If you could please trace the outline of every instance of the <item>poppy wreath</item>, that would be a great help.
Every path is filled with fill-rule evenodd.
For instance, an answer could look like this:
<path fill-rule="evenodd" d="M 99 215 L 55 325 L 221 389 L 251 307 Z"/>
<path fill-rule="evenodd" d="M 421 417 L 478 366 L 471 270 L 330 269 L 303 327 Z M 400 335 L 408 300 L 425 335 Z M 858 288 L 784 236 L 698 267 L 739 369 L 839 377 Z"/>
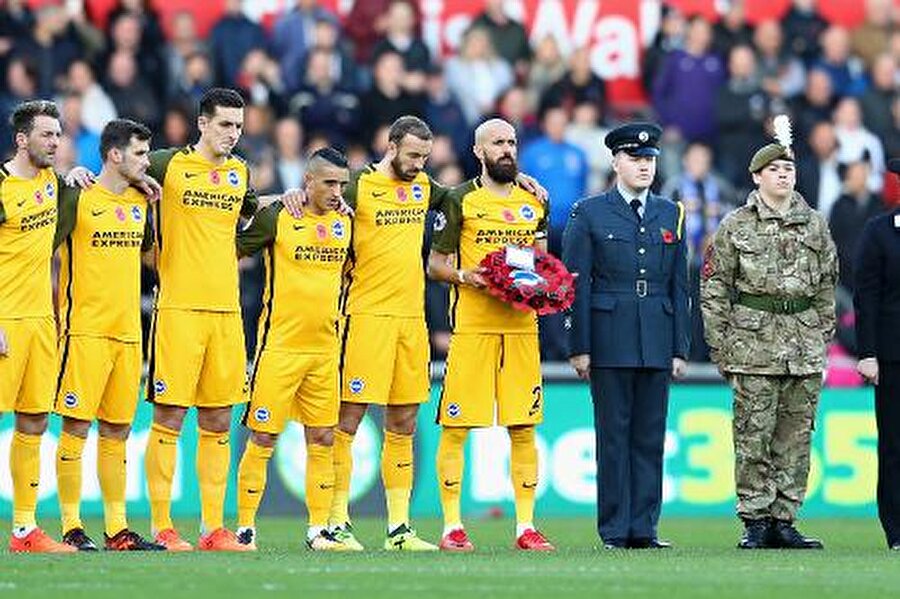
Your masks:
<path fill-rule="evenodd" d="M 517 269 L 506 263 L 506 247 L 486 255 L 480 264 L 481 274 L 487 284 L 486 290 L 489 294 L 519 310 L 526 311 L 534 311 L 540 316 L 557 313 L 570 308 L 575 296 L 575 277 L 559 259 L 544 251 L 535 249 L 534 253 L 535 271 Z"/>

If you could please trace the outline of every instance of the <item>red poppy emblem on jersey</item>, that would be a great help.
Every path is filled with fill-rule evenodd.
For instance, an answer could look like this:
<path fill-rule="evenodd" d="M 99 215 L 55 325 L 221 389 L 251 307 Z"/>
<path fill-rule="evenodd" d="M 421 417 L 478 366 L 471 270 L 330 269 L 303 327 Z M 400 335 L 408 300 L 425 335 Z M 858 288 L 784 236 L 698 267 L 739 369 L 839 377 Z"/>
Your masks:
<path fill-rule="evenodd" d="M 119 221 L 124 222 L 126 219 L 126 213 L 124 209 L 120 206 L 116 208 L 115 213 Z"/>
<path fill-rule="evenodd" d="M 505 221 L 510 223 L 515 222 L 515 216 L 511 210 L 507 209 L 503 211 L 502 215 Z"/>
<path fill-rule="evenodd" d="M 676 242 L 676 238 L 672 231 L 661 227 L 660 231 L 662 239 L 665 244 L 672 244 Z"/>
<path fill-rule="evenodd" d="M 35 190 L 34 198 L 37 204 L 41 204 L 42 203 L 44 199 L 42 194 L 40 190 L 36 191 Z"/>
<path fill-rule="evenodd" d="M 403 187 L 396 187 L 396 193 L 397 197 L 400 202 L 406 202 L 408 199 L 408 195 L 406 189 Z"/>
<path fill-rule="evenodd" d="M 211 171 L 210 176 L 210 180 L 212 184 L 217 185 L 220 183 L 220 176 L 218 172 L 219 171 Z"/>
<path fill-rule="evenodd" d="M 326 239 L 328 235 L 328 231 L 326 225 L 319 223 L 321 224 L 317 224 L 316 229 L 317 237 L 321 240 Z"/>

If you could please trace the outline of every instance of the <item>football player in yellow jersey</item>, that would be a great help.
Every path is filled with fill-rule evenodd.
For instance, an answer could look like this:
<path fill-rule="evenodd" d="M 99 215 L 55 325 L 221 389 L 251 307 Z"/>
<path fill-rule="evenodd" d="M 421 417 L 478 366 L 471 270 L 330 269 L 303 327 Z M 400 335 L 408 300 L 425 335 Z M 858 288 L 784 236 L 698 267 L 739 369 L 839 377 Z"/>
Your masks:
<path fill-rule="evenodd" d="M 97 468 L 104 505 L 106 550 L 161 550 L 165 547 L 149 542 L 128 528 L 125 511 L 126 473 L 126 444 L 138 399 L 141 373 L 140 268 L 142 251 L 149 250 L 153 242 L 144 195 L 133 186 L 141 183 L 149 164 L 150 131 L 144 125 L 125 119 L 109 121 L 101 134 L 100 149 L 104 167 L 91 189 L 65 188 L 60 191 L 58 224 L 54 246 L 62 245 L 59 293 L 60 319 L 60 363 L 57 381 L 55 411 L 64 418 L 56 456 L 58 489 L 62 519 L 63 541 L 79 550 L 97 551 L 96 545 L 85 532 L 80 516 L 83 448 L 93 419 L 98 419 L 99 434 Z"/>
<path fill-rule="evenodd" d="M 304 179 L 307 208 L 301 219 L 289 215 L 279 201 L 261 210 L 238 236 L 238 254 L 247 256 L 264 249 L 267 283 L 259 325 L 259 339 L 250 384 L 251 399 L 243 419 L 251 432 L 238 471 L 238 539 L 255 549 L 255 517 L 265 489 L 267 466 L 286 421 L 296 414 L 306 430 L 306 500 L 309 516 L 307 546 L 314 551 L 345 551 L 353 548 L 340 542 L 326 529 L 334 489 L 333 430 L 337 422 L 340 402 L 338 372 L 339 344 L 339 303 L 343 268 L 350 243 L 350 219 L 333 210 L 341 204 L 341 195 L 350 178 L 345 156 L 329 147 L 311 154 Z"/>
<path fill-rule="evenodd" d="M 248 166 L 232 153 L 243 129 L 244 101 L 234 90 L 213 88 L 201 98 L 197 123 L 201 134 L 195 146 L 151 152 L 149 174 L 162 185 L 162 197 L 154 207 L 159 285 L 149 351 L 148 399 L 155 405 L 145 462 L 155 541 L 177 552 L 194 548 L 177 533 L 170 518 L 171 490 L 176 461 L 177 442 L 188 408 L 197 407 L 199 434 L 197 453 L 197 471 L 201 503 L 201 534 L 198 545 L 201 550 L 248 550 L 223 523 L 224 502 L 231 455 L 229 434 L 232 406 L 244 402 L 246 358 L 240 309 L 235 238 L 239 218 L 254 216 L 260 200 L 250 185 Z"/>
<path fill-rule="evenodd" d="M 555 549 L 533 525 L 534 498 L 538 479 L 538 459 L 535 441 L 535 425 L 542 421 L 543 402 L 537 316 L 532 312 L 519 311 L 484 292 L 479 264 L 487 254 L 507 246 L 546 249 L 548 205 L 515 184 L 517 171 L 517 141 L 514 127 L 500 119 L 491 119 L 476 128 L 474 152 L 482 164 L 481 176 L 453 189 L 437 219 L 428 266 L 429 277 L 453 284 L 451 300 L 452 334 L 443 389 L 438 410 L 438 423 L 442 425 L 437 464 L 445 528 L 440 546 L 442 550 L 471 552 L 474 548 L 463 527 L 460 506 L 465 439 L 470 428 L 491 426 L 496 422 L 508 430 L 511 443 L 511 473 L 516 505 L 516 547 L 522 550 L 546 551 Z"/>
<path fill-rule="evenodd" d="M 388 534 L 384 544 L 388 550 L 434 551 L 438 547 L 419 538 L 409 524 L 409 505 L 413 479 L 413 439 L 419 404 L 428 401 L 430 348 L 424 314 L 424 271 L 420 260 L 427 209 L 441 207 L 448 190 L 436 184 L 423 171 L 432 147 L 432 133 L 425 123 L 414 116 L 403 116 L 390 126 L 388 151 L 380 161 L 353 175 L 343 198 L 354 209 L 353 236 L 342 298 L 342 311 L 345 317 L 341 353 L 341 408 L 338 428 L 335 432 L 335 494 L 329 521 L 332 532 L 347 545 L 360 546 L 352 534 L 348 507 L 352 460 L 352 440 L 369 404 L 386 405 L 381 466 L 388 512 Z M 523 184 L 545 195 L 545 191 L 529 177 L 518 175 Z"/>
<path fill-rule="evenodd" d="M 0 167 L 0 412 L 15 412 L 15 425 L 9 461 L 13 486 L 13 530 L 9 545 L 12 552 L 75 552 L 74 547 L 54 541 L 36 525 L 35 515 L 40 475 L 40 444 L 53 403 L 53 377 L 48 375 L 56 369 L 56 331 L 53 312 L 50 269 L 57 216 L 57 199 L 61 183 L 52 167 L 61 134 L 58 108 L 47 101 L 33 101 L 18 105 L 11 117 L 16 152 L 13 158 Z"/>

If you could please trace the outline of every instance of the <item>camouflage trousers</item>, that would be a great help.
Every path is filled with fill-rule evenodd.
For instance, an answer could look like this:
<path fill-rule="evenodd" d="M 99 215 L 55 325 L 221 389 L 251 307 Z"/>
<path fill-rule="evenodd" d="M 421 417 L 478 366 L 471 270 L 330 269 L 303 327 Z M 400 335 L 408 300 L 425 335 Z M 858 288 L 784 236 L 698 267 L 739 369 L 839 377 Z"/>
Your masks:
<path fill-rule="evenodd" d="M 810 462 L 810 443 L 822 381 L 821 375 L 804 376 L 731 374 L 730 381 L 734 391 L 733 410 L 733 436 L 735 452 L 735 476 L 738 516 L 743 519 L 774 518 L 793 522 L 805 496 Z"/>

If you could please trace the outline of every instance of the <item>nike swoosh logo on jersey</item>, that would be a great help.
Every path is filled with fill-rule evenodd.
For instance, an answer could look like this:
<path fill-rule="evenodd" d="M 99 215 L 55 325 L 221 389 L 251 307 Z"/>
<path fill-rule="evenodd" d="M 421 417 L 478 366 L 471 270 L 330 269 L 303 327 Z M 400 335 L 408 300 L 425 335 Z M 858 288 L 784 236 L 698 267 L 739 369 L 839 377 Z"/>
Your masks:
<path fill-rule="evenodd" d="M 378 192 L 372 192 L 372 196 L 375 198 L 377 198 L 383 196 L 388 192 L 385 191 L 382 191 Z"/>
<path fill-rule="evenodd" d="M 486 217 L 488 213 L 484 212 L 478 212 L 477 214 L 476 212 L 476 217 L 480 219 Z"/>
<path fill-rule="evenodd" d="M 305 228 L 305 225 L 300 225 L 295 224 L 293 227 L 295 231 L 301 230 Z"/>
<path fill-rule="evenodd" d="M 192 178 L 198 175 L 200 173 L 186 173 L 188 172 L 184 173 L 185 178 Z"/>
<path fill-rule="evenodd" d="M 17 207 L 22 207 L 27 201 L 27 199 L 24 199 L 17 203 Z"/>
<path fill-rule="evenodd" d="M 106 211 L 102 209 L 100 210 L 91 210 L 91 215 L 95 217 L 101 215 Z"/>
<path fill-rule="evenodd" d="M 444 486 L 447 487 L 453 487 L 457 485 L 459 485 L 459 481 L 455 481 L 445 480 L 444 482 Z"/>

